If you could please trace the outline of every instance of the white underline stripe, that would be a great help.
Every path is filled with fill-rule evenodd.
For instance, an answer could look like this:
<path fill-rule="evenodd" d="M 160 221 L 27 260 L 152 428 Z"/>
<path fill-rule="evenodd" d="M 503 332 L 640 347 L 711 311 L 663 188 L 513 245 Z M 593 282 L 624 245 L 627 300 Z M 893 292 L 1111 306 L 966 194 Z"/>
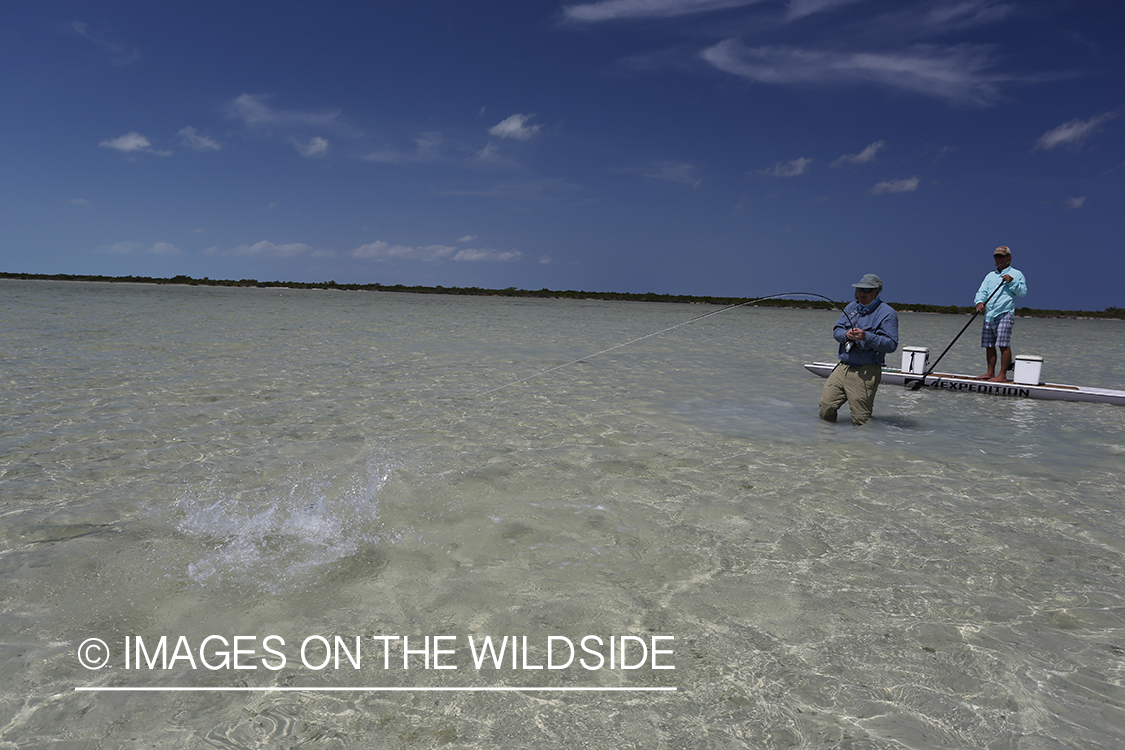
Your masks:
<path fill-rule="evenodd" d="M 679 689 L 675 687 L 554 687 L 538 686 L 526 687 L 510 686 L 488 687 L 306 687 L 280 686 L 240 687 L 179 687 L 175 686 L 161 687 L 126 686 L 90 687 L 76 686 L 73 690 L 81 692 L 125 692 L 130 691 L 153 692 L 338 692 L 346 691 L 382 692 L 509 692 L 532 691 L 578 692 L 674 692 Z"/>

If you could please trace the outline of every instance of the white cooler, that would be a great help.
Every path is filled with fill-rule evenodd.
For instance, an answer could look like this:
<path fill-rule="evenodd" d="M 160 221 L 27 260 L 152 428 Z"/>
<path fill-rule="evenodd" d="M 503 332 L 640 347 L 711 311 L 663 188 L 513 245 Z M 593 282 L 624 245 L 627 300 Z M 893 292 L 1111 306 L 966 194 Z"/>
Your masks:
<path fill-rule="evenodd" d="M 924 375 L 928 362 L 929 348 L 923 347 L 911 347 L 904 347 L 902 351 L 902 360 L 901 371 L 905 373 Z"/>
<path fill-rule="evenodd" d="M 1032 355 L 1016 355 L 1014 358 L 1014 372 L 1013 379 L 1015 383 L 1037 385 L 1040 383 L 1041 372 L 1043 361 L 1043 357 Z"/>

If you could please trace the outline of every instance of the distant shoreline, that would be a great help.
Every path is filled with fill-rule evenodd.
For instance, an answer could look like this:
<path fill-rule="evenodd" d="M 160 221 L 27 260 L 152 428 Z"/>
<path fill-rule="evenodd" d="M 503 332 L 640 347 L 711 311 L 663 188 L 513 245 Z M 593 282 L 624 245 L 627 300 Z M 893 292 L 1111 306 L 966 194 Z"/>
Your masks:
<path fill-rule="evenodd" d="M 221 280 L 207 278 L 197 279 L 184 275 L 167 278 L 132 276 L 116 277 L 97 275 L 59 274 L 39 274 L 0 272 L 0 279 L 152 284 L 229 287 L 398 292 L 471 296 L 493 296 L 525 298 L 663 302 L 722 305 L 740 305 L 756 299 L 752 297 L 725 297 L 640 293 L 539 290 L 525 290 L 512 287 L 497 289 L 470 287 L 419 286 L 371 284 L 339 284 L 334 281 L 312 282 L 260 281 L 255 279 Z M 1020 317 L 1078 319 L 1108 319 L 1125 320 L 1125 308 L 1111 307 L 1101 311 L 1048 310 L 1017 307 L 1016 314 Z M 958 314 L 972 314 L 974 307 L 948 306 L 891 302 L 896 311 L 903 312 Z M 821 300 L 764 299 L 754 301 L 752 306 L 807 309 L 828 309 L 828 302 Z"/>

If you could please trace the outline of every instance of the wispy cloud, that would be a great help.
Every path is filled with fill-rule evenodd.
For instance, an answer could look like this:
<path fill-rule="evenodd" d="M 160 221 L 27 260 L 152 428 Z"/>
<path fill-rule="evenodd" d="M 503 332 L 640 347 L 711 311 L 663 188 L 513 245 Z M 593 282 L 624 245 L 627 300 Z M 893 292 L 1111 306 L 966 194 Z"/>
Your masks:
<path fill-rule="evenodd" d="M 138 242 L 124 241 L 110 245 L 97 247 L 95 251 L 101 253 L 119 255 L 175 255 L 181 252 L 180 248 L 171 243 L 165 242 L 157 242 L 150 246 Z"/>
<path fill-rule="evenodd" d="M 157 150 L 153 148 L 149 140 L 138 132 L 133 131 L 114 139 L 108 139 L 100 142 L 99 146 L 112 149 L 124 153 L 148 153 L 163 156 L 169 156 L 174 152 L 163 150 Z"/>
<path fill-rule="evenodd" d="M 249 127 L 274 127 L 278 126 L 291 127 L 297 126 L 306 127 L 320 127 L 339 126 L 340 109 L 318 112 L 307 112 L 277 109 L 269 106 L 268 102 L 271 97 L 267 95 L 241 94 L 227 108 L 228 114 L 241 121 Z"/>
<path fill-rule="evenodd" d="M 642 18 L 666 18 L 740 7 L 758 3 L 764 0 L 602 0 L 601 2 L 587 3 L 569 6 L 564 9 L 564 16 L 567 20 L 579 22 L 598 22 Z"/>
<path fill-rule="evenodd" d="M 444 245 L 409 246 L 392 245 L 382 240 L 360 246 L 351 252 L 352 257 L 359 259 L 367 259 L 379 261 L 404 260 L 423 262 L 433 262 L 447 260 L 458 262 L 508 262 L 517 261 L 522 258 L 522 253 L 516 250 L 502 251 L 484 248 L 468 248 L 460 249 L 454 246 Z M 467 241 L 472 238 L 463 238 L 457 242 Z"/>
<path fill-rule="evenodd" d="M 1108 112 L 1085 120 L 1075 119 L 1061 125 L 1042 135 L 1034 146 L 1032 150 L 1049 150 L 1061 145 L 1080 145 L 1091 136 L 1100 131 L 1105 123 L 1117 116 L 1115 112 Z"/>
<path fill-rule="evenodd" d="M 863 0 L 790 0 L 788 5 L 787 18 L 790 20 L 795 20 L 828 10 L 862 1 Z"/>
<path fill-rule="evenodd" d="M 140 50 L 129 44 L 111 38 L 107 33 L 91 31 L 87 24 L 79 21 L 74 21 L 70 24 L 72 30 L 100 47 L 109 53 L 111 64 L 119 66 L 127 65 L 137 61 L 140 57 Z"/>
<path fill-rule="evenodd" d="M 928 9 L 923 17 L 928 29 L 934 32 L 946 32 L 970 28 L 1002 21 L 1016 10 L 1016 6 L 1011 3 L 994 2 L 993 0 L 961 0 L 935 6 Z"/>
<path fill-rule="evenodd" d="M 365 160 L 388 164 L 401 164 L 427 162 L 435 161 L 441 158 L 441 152 L 444 141 L 442 132 L 432 131 L 420 134 L 415 140 L 415 151 L 400 151 L 389 148 L 361 156 Z"/>
<path fill-rule="evenodd" d="M 883 181 L 871 188 L 871 193 L 876 195 L 888 193 L 893 193 L 912 192 L 917 190 L 920 181 L 919 177 L 915 176 L 910 178 L 904 179 Z"/>
<path fill-rule="evenodd" d="M 536 136 L 542 126 L 540 124 L 528 125 L 529 120 L 533 118 L 535 114 L 514 114 L 490 128 L 488 132 L 495 137 L 522 140 L 529 140 Z"/>
<path fill-rule="evenodd" d="M 369 259 L 381 261 L 402 259 L 429 262 L 450 258 L 458 251 L 457 247 L 444 245 L 432 245 L 416 247 L 399 245 L 392 245 L 384 241 L 377 241 L 360 246 L 351 252 L 352 257 L 360 259 Z"/>
<path fill-rule="evenodd" d="M 493 183 L 486 186 L 448 189 L 440 191 L 439 195 L 452 196 L 469 196 L 495 198 L 509 200 L 552 201 L 571 197 L 582 190 L 581 186 L 562 179 L 535 179 L 531 180 L 511 180 Z"/>
<path fill-rule="evenodd" d="M 93 204 L 88 200 L 84 198 L 75 198 L 68 201 L 69 204 L 75 206 L 83 208 L 91 207 Z"/>
<path fill-rule="evenodd" d="M 482 148 L 476 152 L 473 158 L 477 163 L 492 165 L 514 166 L 515 162 L 501 153 L 501 147 L 495 142 L 489 142 Z"/>
<path fill-rule="evenodd" d="M 694 164 L 666 161 L 655 164 L 649 169 L 644 172 L 645 176 L 651 179 L 666 181 L 686 185 L 696 189 L 702 184 L 703 180 L 698 174 L 698 169 Z"/>
<path fill-rule="evenodd" d="M 453 261 L 472 262 L 510 262 L 519 261 L 522 257 L 522 253 L 517 250 L 504 251 L 489 249 L 463 249 L 454 254 Z"/>
<path fill-rule="evenodd" d="M 329 142 L 324 138 L 316 136 L 305 142 L 294 140 L 293 143 L 297 150 L 302 156 L 309 157 L 320 157 L 327 153 L 329 146 Z"/>
<path fill-rule="evenodd" d="M 199 134 L 194 127 L 188 126 L 178 131 L 177 135 L 181 137 L 181 142 L 185 145 L 197 151 L 203 152 L 216 151 L 221 150 L 221 145 L 213 139 Z"/>
<path fill-rule="evenodd" d="M 734 39 L 727 39 L 703 51 L 702 58 L 723 71 L 757 82 L 771 84 L 874 84 L 962 103 L 989 104 L 998 97 L 998 82 L 1003 78 L 988 72 L 992 65 L 987 48 L 969 45 L 950 47 L 918 46 L 907 52 L 846 52 L 809 50 L 792 47 L 763 46 L 751 48 Z"/>
<path fill-rule="evenodd" d="M 249 134 L 288 143 L 302 156 L 310 159 L 328 155 L 330 143 L 324 132 L 329 131 L 336 134 L 351 134 L 351 128 L 340 121 L 341 110 L 306 111 L 275 108 L 270 103 L 271 96 L 258 94 L 242 94 L 226 106 L 226 114 L 244 125 Z"/>
<path fill-rule="evenodd" d="M 651 180 L 670 182 L 685 185 L 697 189 L 703 182 L 697 166 L 692 164 L 672 161 L 659 161 L 644 167 L 624 168 L 616 171 L 624 173 L 637 174 Z"/>
<path fill-rule="evenodd" d="M 331 257 L 336 254 L 332 251 L 313 247 L 303 243 L 276 244 L 272 242 L 263 240 L 251 245 L 239 245 L 228 252 L 232 255 L 246 257 L 287 258 L 303 256 L 320 257 Z"/>
<path fill-rule="evenodd" d="M 778 162 L 773 167 L 758 171 L 758 174 L 774 177 L 795 177 L 804 174 L 814 159 L 802 157 L 784 163 Z"/>
<path fill-rule="evenodd" d="M 869 163 L 873 160 L 879 151 L 885 147 L 885 141 L 881 140 L 869 145 L 860 152 L 856 154 L 845 154 L 840 157 L 831 164 L 832 167 L 840 167 L 846 165 L 856 165 Z"/>
<path fill-rule="evenodd" d="M 1073 197 L 1066 199 L 1063 203 L 1064 207 L 1068 209 L 1077 209 L 1082 207 L 1086 200 L 1086 196 L 1081 196 L 1077 197 Z"/>

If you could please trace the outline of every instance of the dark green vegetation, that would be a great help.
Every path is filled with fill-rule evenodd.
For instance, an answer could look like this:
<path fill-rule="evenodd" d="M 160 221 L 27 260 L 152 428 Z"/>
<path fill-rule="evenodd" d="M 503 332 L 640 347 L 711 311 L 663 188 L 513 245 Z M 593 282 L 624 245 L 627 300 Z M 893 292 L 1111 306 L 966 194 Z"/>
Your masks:
<path fill-rule="evenodd" d="M 229 280 L 197 279 L 184 275 L 167 278 L 159 278 L 132 276 L 114 277 L 95 275 L 0 273 L 0 278 L 7 279 L 134 283 L 209 286 L 399 292 L 423 294 L 440 294 L 536 298 L 668 302 L 726 305 L 739 305 L 755 298 L 742 298 L 636 293 L 539 290 L 524 290 L 511 287 L 504 289 L 488 289 L 476 287 L 436 287 L 372 284 L 339 284 L 334 281 L 312 283 L 302 282 L 262 281 L 254 279 Z M 1125 319 L 1125 308 L 1111 307 L 1101 311 L 1046 310 L 1019 307 L 1016 312 L 1020 317 Z M 921 312 L 955 314 L 972 314 L 974 307 L 949 306 L 890 302 L 899 312 Z M 771 307 L 826 309 L 830 307 L 828 301 L 812 299 L 767 299 L 753 302 L 756 307 Z"/>

